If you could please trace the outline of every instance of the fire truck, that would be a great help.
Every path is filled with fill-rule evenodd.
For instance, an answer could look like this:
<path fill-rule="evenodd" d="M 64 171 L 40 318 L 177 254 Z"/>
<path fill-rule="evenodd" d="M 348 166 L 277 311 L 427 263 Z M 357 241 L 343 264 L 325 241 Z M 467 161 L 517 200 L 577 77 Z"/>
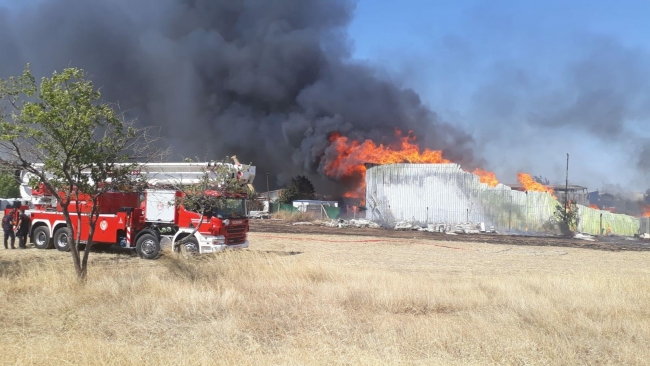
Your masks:
<path fill-rule="evenodd" d="M 99 216 L 93 238 L 93 245 L 104 246 L 117 245 L 135 250 L 142 259 L 154 259 L 158 257 L 162 249 L 168 246 L 173 250 L 190 254 L 219 252 L 228 249 L 247 248 L 249 227 L 246 212 L 246 195 L 206 191 L 208 195 L 223 196 L 222 205 L 207 212 L 200 213 L 177 203 L 183 192 L 168 188 L 174 185 L 189 185 L 198 183 L 205 171 L 210 172 L 210 165 L 224 163 L 150 163 L 141 165 L 141 171 L 135 174 L 145 174 L 149 188 L 141 192 L 105 192 L 99 199 Z M 18 173 L 21 184 L 20 188 L 23 206 L 15 204 L 14 208 L 24 209 L 32 221 L 30 236 L 36 248 L 41 249 L 55 248 L 61 251 L 69 251 L 70 236 L 60 204 L 42 184 L 36 190 L 30 187 L 31 174 L 23 171 Z M 81 230 L 81 243 L 87 242 L 89 233 L 89 218 L 87 214 L 92 210 L 92 203 L 80 195 L 69 207 L 75 234 Z M 240 164 L 227 164 L 242 186 L 251 184 L 255 176 L 255 166 L 245 168 Z M 82 213 L 80 221 L 77 215 L 77 201 Z"/>

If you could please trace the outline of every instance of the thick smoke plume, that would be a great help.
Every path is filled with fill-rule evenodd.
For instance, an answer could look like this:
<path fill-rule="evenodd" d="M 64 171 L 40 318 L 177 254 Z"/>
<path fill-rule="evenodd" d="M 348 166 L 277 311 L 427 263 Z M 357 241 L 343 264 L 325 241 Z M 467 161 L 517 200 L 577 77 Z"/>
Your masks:
<path fill-rule="evenodd" d="M 31 62 L 35 74 L 46 75 L 57 69 L 73 66 L 87 70 L 108 101 L 119 101 L 120 106 L 144 125 L 158 125 L 177 154 L 217 158 L 236 153 L 243 162 L 253 162 L 262 174 L 268 170 L 280 185 L 294 174 L 307 172 L 315 179 L 317 188 L 328 190 L 322 171 L 331 133 L 337 131 L 351 138 L 389 142 L 394 139 L 394 129 L 413 130 L 421 146 L 443 150 L 450 160 L 470 165 L 476 163 L 471 150 L 473 140 L 468 134 L 440 120 L 413 91 L 400 88 L 380 77 L 368 66 L 352 60 L 346 29 L 354 10 L 354 2 L 341 0 L 44 0 L 25 3 L 18 8 L 0 9 L 0 49 L 3 55 L 0 65 L 0 77 L 19 73 L 26 62 Z"/>

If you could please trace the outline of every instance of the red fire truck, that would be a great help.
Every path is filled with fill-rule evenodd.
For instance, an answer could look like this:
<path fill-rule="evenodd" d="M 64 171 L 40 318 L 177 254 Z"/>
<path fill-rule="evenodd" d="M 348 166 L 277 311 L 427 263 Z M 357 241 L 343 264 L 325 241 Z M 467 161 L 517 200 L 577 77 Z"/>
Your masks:
<path fill-rule="evenodd" d="M 158 257 L 162 248 L 169 246 L 174 250 L 192 253 L 211 253 L 229 249 L 247 248 L 249 244 L 247 237 L 249 229 L 246 213 L 246 195 L 226 193 L 221 206 L 203 214 L 182 206 L 175 203 L 182 192 L 163 188 L 174 184 L 188 184 L 197 183 L 211 163 L 155 163 L 142 165 L 142 173 L 146 175 L 149 188 L 140 193 L 107 192 L 101 196 L 99 203 L 99 217 L 93 239 L 94 245 L 118 245 L 136 250 L 140 257 L 153 260 Z M 62 251 L 69 251 L 69 234 L 61 207 L 49 191 L 41 185 L 37 190 L 29 187 L 30 173 L 22 172 L 19 177 L 22 181 L 21 190 L 25 213 L 31 216 L 32 223 L 30 236 L 36 248 L 43 249 L 55 248 Z M 248 167 L 244 170 L 241 164 L 228 164 L 243 185 L 252 183 L 255 176 L 255 167 Z M 88 216 L 81 214 L 81 242 L 86 241 L 89 233 Z M 69 208 L 75 233 L 79 228 L 75 202 Z M 90 212 L 92 204 L 80 196 L 78 200 L 83 212 Z M 220 196 L 220 192 L 208 191 L 204 193 Z M 178 243 L 189 236 L 182 245 Z"/>

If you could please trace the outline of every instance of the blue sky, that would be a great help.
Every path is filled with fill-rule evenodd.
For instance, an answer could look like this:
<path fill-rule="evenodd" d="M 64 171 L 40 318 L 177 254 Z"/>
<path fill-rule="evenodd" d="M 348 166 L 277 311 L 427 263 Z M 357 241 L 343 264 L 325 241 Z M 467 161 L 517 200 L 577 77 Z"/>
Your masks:
<path fill-rule="evenodd" d="M 603 127 L 589 121 L 590 114 L 579 116 L 567 126 L 561 126 L 559 116 L 548 129 L 543 123 L 530 123 L 530 115 L 565 116 L 550 104 L 546 109 L 538 102 L 554 95 L 575 96 L 573 75 L 582 75 L 580 89 L 587 83 L 590 91 L 615 89 L 623 101 L 642 98 L 649 89 L 644 78 L 641 90 L 629 80 L 639 79 L 626 67 L 643 76 L 648 69 L 641 65 L 650 60 L 647 56 L 650 39 L 650 2 L 644 1 L 476 1 L 472 0 L 442 1 L 413 0 L 400 2 L 384 0 L 360 0 L 349 32 L 355 57 L 370 63 L 396 81 L 419 92 L 425 102 L 445 120 L 463 126 L 474 135 L 489 169 L 495 170 L 503 181 L 512 182 L 516 171 L 521 170 L 543 175 L 554 181 L 562 181 L 566 152 L 572 155 L 572 181 L 595 189 L 608 183 L 644 190 L 650 182 L 645 174 L 639 174 L 637 162 L 640 147 L 625 140 L 629 137 L 647 138 L 650 118 L 633 103 L 627 106 L 621 135 L 610 137 L 591 130 Z M 491 104 L 495 100 L 517 112 L 494 114 L 480 102 L 487 96 Z M 513 87 L 518 77 L 525 80 L 526 88 Z M 581 65 L 586 62 L 599 63 L 594 69 Z M 612 75 L 600 76 L 611 71 Z"/>

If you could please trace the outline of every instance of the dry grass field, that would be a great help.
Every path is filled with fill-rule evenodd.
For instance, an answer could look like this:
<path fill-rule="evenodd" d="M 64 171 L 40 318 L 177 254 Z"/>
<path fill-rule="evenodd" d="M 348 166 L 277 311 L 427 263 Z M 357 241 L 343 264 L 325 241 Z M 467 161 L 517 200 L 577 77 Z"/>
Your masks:
<path fill-rule="evenodd" d="M 523 365 L 646 364 L 650 358 L 650 252 L 609 252 L 584 249 L 504 245 L 353 236 L 251 233 L 252 249 L 186 260 L 169 255 L 152 262 L 117 253 L 92 253 L 88 284 L 82 286 L 73 278 L 70 255 L 53 250 L 0 250 L 0 364 L 19 365 L 106 365 L 319 364 L 358 364 Z"/>

